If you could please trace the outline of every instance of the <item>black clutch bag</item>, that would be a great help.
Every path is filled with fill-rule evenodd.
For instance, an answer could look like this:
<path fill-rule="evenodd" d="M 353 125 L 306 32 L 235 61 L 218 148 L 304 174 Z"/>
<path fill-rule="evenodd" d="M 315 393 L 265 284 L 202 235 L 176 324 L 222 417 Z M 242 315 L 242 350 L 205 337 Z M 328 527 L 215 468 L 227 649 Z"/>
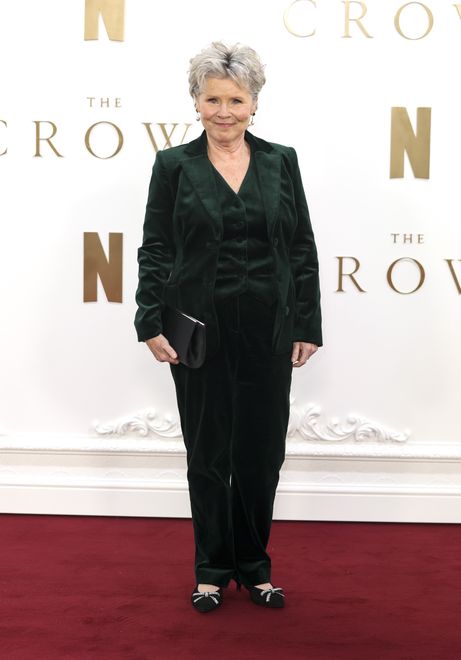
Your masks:
<path fill-rule="evenodd" d="M 177 353 L 180 362 L 191 368 L 199 368 L 203 363 L 205 358 L 206 346 L 206 324 L 194 318 L 177 309 L 165 306 L 162 316 L 163 328 L 163 334 Z"/>

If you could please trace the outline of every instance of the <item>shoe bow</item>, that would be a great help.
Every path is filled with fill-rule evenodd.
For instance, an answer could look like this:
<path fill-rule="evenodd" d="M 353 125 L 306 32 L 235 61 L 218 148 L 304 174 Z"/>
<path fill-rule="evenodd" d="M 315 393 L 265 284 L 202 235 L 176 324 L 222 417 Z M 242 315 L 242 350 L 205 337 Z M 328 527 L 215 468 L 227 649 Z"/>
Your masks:
<path fill-rule="evenodd" d="M 272 595 L 275 594 L 285 597 L 285 595 L 281 592 L 283 591 L 281 587 L 278 588 L 271 588 L 264 590 L 262 590 L 260 594 L 261 598 L 263 598 L 265 594 L 266 596 L 266 602 L 270 601 Z"/>
<path fill-rule="evenodd" d="M 210 597 L 216 605 L 219 601 L 220 596 L 219 592 L 200 592 L 198 591 L 193 593 L 193 596 L 199 596 L 193 600 L 194 603 L 197 602 L 203 598 L 207 598 Z"/>

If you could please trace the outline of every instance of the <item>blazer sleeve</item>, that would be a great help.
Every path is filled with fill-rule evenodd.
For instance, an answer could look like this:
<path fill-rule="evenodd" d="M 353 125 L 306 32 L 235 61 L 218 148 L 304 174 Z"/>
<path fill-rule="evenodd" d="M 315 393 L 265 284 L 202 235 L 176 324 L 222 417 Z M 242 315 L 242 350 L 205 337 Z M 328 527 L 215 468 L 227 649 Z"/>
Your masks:
<path fill-rule="evenodd" d="M 175 251 L 173 238 L 172 223 L 174 200 L 163 161 L 163 152 L 157 152 L 150 182 L 143 229 L 143 236 L 142 245 L 138 250 L 139 279 L 135 297 L 138 308 L 135 315 L 134 323 L 139 341 L 145 341 L 156 336 L 162 332 L 161 313 L 164 305 L 163 300 L 163 289 L 172 269 Z"/>
<path fill-rule="evenodd" d="M 297 216 L 297 226 L 290 249 L 290 264 L 295 287 L 296 302 L 293 341 L 300 341 L 312 343 L 318 346 L 323 346 L 320 298 L 319 271 L 318 256 L 307 203 L 300 173 L 297 155 L 295 149 L 290 148 L 292 159 L 292 176 Z"/>

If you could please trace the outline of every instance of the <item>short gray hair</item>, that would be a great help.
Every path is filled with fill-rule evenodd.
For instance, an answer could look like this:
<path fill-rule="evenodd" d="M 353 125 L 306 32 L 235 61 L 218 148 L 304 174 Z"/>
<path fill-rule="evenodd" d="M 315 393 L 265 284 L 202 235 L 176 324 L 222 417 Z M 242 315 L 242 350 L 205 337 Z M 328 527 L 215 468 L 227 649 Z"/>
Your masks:
<path fill-rule="evenodd" d="M 201 93 L 206 79 L 210 77 L 219 78 L 232 78 L 238 85 L 247 88 L 255 101 L 265 82 L 264 67 L 257 53 L 252 48 L 238 43 L 230 46 L 216 40 L 190 60 L 189 79 L 189 92 L 194 99 Z"/>

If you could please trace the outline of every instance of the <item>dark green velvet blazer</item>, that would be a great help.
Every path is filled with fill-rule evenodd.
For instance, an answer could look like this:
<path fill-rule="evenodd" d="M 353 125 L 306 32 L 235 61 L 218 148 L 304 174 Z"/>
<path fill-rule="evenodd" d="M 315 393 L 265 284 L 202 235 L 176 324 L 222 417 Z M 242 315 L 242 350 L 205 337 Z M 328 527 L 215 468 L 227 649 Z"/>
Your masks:
<path fill-rule="evenodd" d="M 213 297 L 220 243 L 223 233 L 223 224 L 213 169 L 207 155 L 207 138 L 204 130 L 202 135 L 189 143 L 158 152 L 153 167 L 144 222 L 142 246 L 138 250 L 139 282 L 136 294 L 137 310 L 134 321 L 139 341 L 144 341 L 162 332 L 162 314 L 165 303 L 207 323 L 207 358 L 215 354 L 219 346 L 219 331 Z M 279 354 L 291 351 L 293 341 L 307 341 L 322 346 L 321 315 L 317 253 L 295 149 L 262 140 L 246 131 L 245 138 L 253 149 L 257 174 L 266 212 L 267 230 L 277 282 L 277 306 L 273 337 L 273 354 Z"/>

